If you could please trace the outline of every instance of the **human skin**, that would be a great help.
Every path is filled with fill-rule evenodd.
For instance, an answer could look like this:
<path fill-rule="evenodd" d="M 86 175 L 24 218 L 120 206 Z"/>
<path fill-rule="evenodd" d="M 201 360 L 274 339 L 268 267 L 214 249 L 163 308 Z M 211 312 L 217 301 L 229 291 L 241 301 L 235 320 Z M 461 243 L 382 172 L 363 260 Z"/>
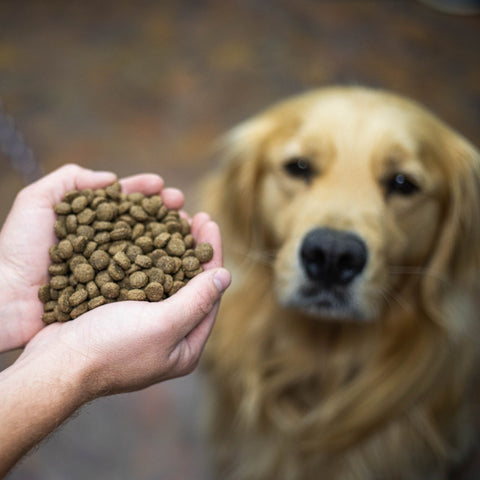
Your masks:
<path fill-rule="evenodd" d="M 23 346 L 23 352 L 12 365 L 0 373 L 0 477 L 4 476 L 21 457 L 84 404 L 102 396 L 141 389 L 158 382 L 188 374 L 196 367 L 213 325 L 221 296 L 230 283 L 230 273 L 222 268 L 221 241 L 218 226 L 203 212 L 190 219 L 193 236 L 197 242 L 210 242 L 214 249 L 214 258 L 204 266 L 205 271 L 194 278 L 172 297 L 159 303 L 137 302 L 117 302 L 99 307 L 82 315 L 74 321 L 45 326 L 41 321 L 42 305 L 37 296 L 38 287 L 46 282 L 49 262 L 48 247 L 54 243 L 53 224 L 56 218 L 52 208 L 68 190 L 104 187 L 117 179 L 110 172 L 95 172 L 72 165 L 67 165 L 22 190 L 18 195 L 0 234 L 0 290 L 3 300 L 0 310 L 0 352 Z M 183 193 L 174 189 L 163 189 L 163 180 L 156 175 L 144 174 L 120 180 L 124 192 L 140 191 L 146 194 L 160 193 L 168 208 L 180 209 L 183 205 Z"/>

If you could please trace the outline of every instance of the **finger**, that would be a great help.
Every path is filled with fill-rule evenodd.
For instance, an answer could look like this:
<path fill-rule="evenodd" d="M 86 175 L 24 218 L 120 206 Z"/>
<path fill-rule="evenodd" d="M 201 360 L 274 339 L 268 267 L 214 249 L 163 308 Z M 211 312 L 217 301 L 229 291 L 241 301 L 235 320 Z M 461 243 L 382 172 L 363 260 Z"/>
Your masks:
<path fill-rule="evenodd" d="M 135 175 L 121 179 L 120 183 L 122 187 L 122 191 L 127 194 L 135 192 L 141 192 L 146 195 L 150 195 L 159 194 L 164 186 L 164 182 L 162 178 L 155 174 L 138 174 L 140 175 Z"/>
<path fill-rule="evenodd" d="M 162 318 L 166 322 L 170 323 L 174 322 L 175 329 L 174 336 L 174 346 L 196 328 L 205 318 L 209 316 L 225 290 L 229 285 L 231 280 L 230 273 L 226 270 L 221 268 L 204 272 L 196 276 L 174 295 L 162 303 Z"/>
<path fill-rule="evenodd" d="M 67 164 L 47 175 L 23 189 L 20 198 L 35 199 L 38 206 L 46 206 L 51 207 L 62 200 L 66 192 L 73 190 L 82 190 L 88 188 L 96 189 L 106 186 L 114 182 L 117 178 L 115 174 L 111 172 L 101 171 L 95 171 L 72 164 Z"/>
<path fill-rule="evenodd" d="M 162 193 L 162 198 L 166 206 L 170 209 L 179 210 L 183 207 L 184 203 L 184 195 L 181 190 L 174 188 L 165 188 Z"/>
<path fill-rule="evenodd" d="M 220 268 L 223 264 L 222 241 L 219 226 L 214 222 L 210 220 L 201 225 L 201 226 L 198 230 L 196 239 L 197 243 L 206 242 L 211 243 L 214 253 L 212 259 L 208 262 L 202 265 L 205 270 L 213 268 Z"/>
<path fill-rule="evenodd" d="M 191 232 L 194 237 L 197 238 L 198 236 L 199 231 L 203 225 L 209 221 L 210 221 L 210 217 L 207 213 L 203 212 L 202 212 L 195 214 L 191 222 Z"/>
<path fill-rule="evenodd" d="M 185 337 L 185 341 L 188 343 L 190 351 L 192 351 L 196 357 L 200 356 L 213 328 L 218 311 L 220 303 L 221 302 L 217 302 L 212 310 L 208 316 L 202 321 Z"/>

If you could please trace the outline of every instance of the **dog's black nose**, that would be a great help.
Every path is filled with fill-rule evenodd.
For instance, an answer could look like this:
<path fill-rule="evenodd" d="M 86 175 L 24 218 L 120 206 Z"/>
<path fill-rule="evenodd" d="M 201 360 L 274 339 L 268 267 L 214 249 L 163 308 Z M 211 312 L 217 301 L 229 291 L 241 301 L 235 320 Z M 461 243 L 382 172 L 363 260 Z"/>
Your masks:
<path fill-rule="evenodd" d="M 300 254 L 304 269 L 310 279 L 319 283 L 326 288 L 338 285 L 346 285 L 362 272 L 367 261 L 367 249 L 365 243 L 357 236 L 352 233 L 325 228 L 319 228 L 309 232 L 305 237 L 302 244 Z"/>

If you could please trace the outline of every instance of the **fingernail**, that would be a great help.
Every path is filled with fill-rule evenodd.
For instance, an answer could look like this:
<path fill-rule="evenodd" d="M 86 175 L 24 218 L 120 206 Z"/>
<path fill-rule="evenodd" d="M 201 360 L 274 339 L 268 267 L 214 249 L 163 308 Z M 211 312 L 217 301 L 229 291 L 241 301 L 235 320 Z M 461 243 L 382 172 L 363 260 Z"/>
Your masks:
<path fill-rule="evenodd" d="M 225 269 L 218 269 L 214 276 L 213 280 L 217 289 L 220 293 L 222 293 L 227 289 L 231 282 L 231 276 L 229 272 Z"/>

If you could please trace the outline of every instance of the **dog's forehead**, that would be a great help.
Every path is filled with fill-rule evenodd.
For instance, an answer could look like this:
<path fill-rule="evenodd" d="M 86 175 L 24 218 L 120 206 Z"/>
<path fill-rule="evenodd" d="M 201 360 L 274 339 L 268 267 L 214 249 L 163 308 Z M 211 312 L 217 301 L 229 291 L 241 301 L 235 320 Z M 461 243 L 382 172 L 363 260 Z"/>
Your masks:
<path fill-rule="evenodd" d="M 389 156 L 391 152 L 403 151 L 413 154 L 418 150 L 418 139 L 412 126 L 411 115 L 408 106 L 393 102 L 381 95 L 346 95 L 339 94 L 314 97 L 309 104 L 303 104 L 300 109 L 291 111 L 297 116 L 296 128 L 289 129 L 289 134 L 285 135 L 285 129 L 281 129 L 282 134 L 277 137 L 284 157 L 290 157 L 320 153 L 332 156 L 350 156 L 354 153 L 357 155 L 361 153 L 370 156 L 377 151 L 379 155 Z M 289 115 L 282 115 L 277 119 L 282 123 L 290 121 Z"/>

